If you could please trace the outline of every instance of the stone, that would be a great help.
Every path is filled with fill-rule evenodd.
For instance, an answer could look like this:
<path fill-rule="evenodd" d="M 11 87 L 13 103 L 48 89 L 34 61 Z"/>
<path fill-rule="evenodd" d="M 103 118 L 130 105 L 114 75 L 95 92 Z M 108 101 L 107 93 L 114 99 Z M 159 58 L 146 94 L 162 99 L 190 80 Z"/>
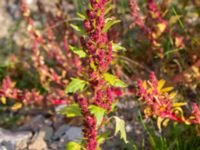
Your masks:
<path fill-rule="evenodd" d="M 13 132 L 0 128 L 0 144 L 7 148 L 9 150 L 21 150 L 26 148 L 28 143 L 29 142 L 31 137 L 32 137 L 32 133 L 27 131 L 15 132 Z"/>
<path fill-rule="evenodd" d="M 80 127 L 70 127 L 65 133 L 65 135 L 61 138 L 63 138 L 65 142 L 74 141 L 78 142 L 81 141 L 82 137 L 82 128 Z"/>
<path fill-rule="evenodd" d="M 1 146 L 0 144 L 0 150 L 8 150 L 5 146 Z"/>
<path fill-rule="evenodd" d="M 28 146 L 29 150 L 48 150 L 47 144 L 46 143 L 44 139 L 45 137 L 45 131 L 41 130 L 40 130 L 38 134 L 32 143 Z"/>
<path fill-rule="evenodd" d="M 54 140 L 59 139 L 64 135 L 65 135 L 65 132 L 71 127 L 68 125 L 64 125 L 60 126 L 56 132 L 54 134 L 53 138 Z"/>
<path fill-rule="evenodd" d="M 53 133 L 54 132 L 52 127 L 50 127 L 46 126 L 48 127 L 43 127 L 42 129 L 45 133 L 44 141 L 45 140 L 46 141 L 50 141 L 52 139 Z"/>
<path fill-rule="evenodd" d="M 44 124 L 44 122 L 45 118 L 41 115 L 37 115 L 37 116 L 33 118 L 27 123 L 19 128 L 19 130 L 31 130 L 36 131 L 40 129 Z"/>

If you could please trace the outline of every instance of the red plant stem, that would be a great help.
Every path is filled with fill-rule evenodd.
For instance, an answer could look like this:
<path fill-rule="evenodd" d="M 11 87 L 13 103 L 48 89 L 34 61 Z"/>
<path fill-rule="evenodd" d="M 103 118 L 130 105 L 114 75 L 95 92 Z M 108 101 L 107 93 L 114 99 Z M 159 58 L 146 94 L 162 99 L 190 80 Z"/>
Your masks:
<path fill-rule="evenodd" d="M 112 45 L 108 38 L 107 32 L 104 32 L 103 29 L 105 26 L 105 5 L 108 0 L 90 0 L 91 9 L 86 11 L 87 17 L 88 19 L 84 20 L 84 26 L 88 36 L 88 38 L 81 37 L 81 43 L 84 50 L 87 54 L 87 64 L 89 65 L 88 72 L 89 84 L 90 82 L 92 95 L 89 99 L 83 98 L 76 98 L 82 110 L 83 115 L 85 119 L 84 127 L 83 132 L 84 137 L 86 140 L 86 146 L 87 150 L 95 150 L 97 146 L 96 135 L 97 137 L 96 121 L 95 117 L 88 112 L 88 106 L 92 104 L 100 107 L 106 109 L 108 113 L 111 108 L 111 104 L 113 100 L 111 87 L 107 85 L 103 77 L 103 74 L 108 71 L 110 62 L 112 61 Z"/>

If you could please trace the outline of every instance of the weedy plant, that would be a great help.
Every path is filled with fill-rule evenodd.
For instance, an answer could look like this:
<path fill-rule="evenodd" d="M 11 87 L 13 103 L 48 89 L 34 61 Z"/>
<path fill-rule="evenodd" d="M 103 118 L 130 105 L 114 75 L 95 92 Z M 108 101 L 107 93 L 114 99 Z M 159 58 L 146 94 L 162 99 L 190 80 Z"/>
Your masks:
<path fill-rule="evenodd" d="M 106 118 L 106 117 L 114 108 L 114 104 L 116 100 L 116 88 L 122 87 L 126 87 L 126 84 L 117 77 L 109 73 L 109 70 L 113 55 L 113 51 L 119 50 L 120 46 L 108 39 L 108 31 L 112 26 L 120 21 L 113 18 L 109 17 L 108 13 L 112 8 L 112 1 L 102 0 L 97 1 L 95 0 L 88 1 L 88 2 L 88 8 L 85 14 L 77 13 L 81 20 L 83 20 L 84 29 L 74 24 L 70 24 L 71 28 L 77 31 L 81 36 L 80 38 L 81 48 L 74 46 L 76 43 L 72 45 L 68 45 L 68 37 L 64 35 L 63 45 L 66 50 L 66 56 L 62 55 L 63 51 L 59 46 L 58 42 L 56 42 L 55 37 L 50 25 L 47 23 L 45 28 L 46 32 L 46 37 L 45 39 L 41 32 L 34 27 L 34 21 L 30 17 L 30 11 L 24 2 L 21 3 L 21 8 L 24 18 L 28 24 L 27 29 L 33 40 L 32 55 L 34 66 L 38 72 L 41 80 L 41 84 L 48 89 L 49 88 L 49 83 L 54 82 L 62 87 L 67 85 L 65 91 L 71 101 L 60 113 L 68 116 L 66 117 L 75 117 L 79 116 L 83 117 L 84 122 L 83 125 L 83 140 L 81 146 L 80 143 L 70 142 L 66 145 L 67 149 L 72 149 L 77 147 L 89 150 L 94 150 L 101 146 L 102 138 L 98 133 L 98 130 L 104 125 L 108 123 L 111 118 L 115 119 L 116 125 L 115 135 L 119 132 L 126 143 L 125 125 L 124 121 L 117 117 Z M 52 68 L 48 67 L 44 62 L 44 58 L 41 54 L 40 50 L 38 46 L 40 46 L 44 51 L 64 68 L 68 72 L 73 71 L 72 66 L 67 65 L 72 63 L 66 57 L 71 53 L 67 50 L 71 50 L 72 54 L 78 56 L 77 61 L 81 61 L 74 64 L 77 68 L 77 73 L 76 73 L 71 77 L 70 82 L 66 84 L 63 76 L 59 76 L 57 72 Z M 64 99 L 57 99 L 52 102 L 57 104 L 68 103 Z M 70 94 L 74 95 L 71 98 Z M 77 64 L 83 64 L 81 65 L 75 65 Z M 105 134 L 101 135 L 105 136 Z"/>
<path fill-rule="evenodd" d="M 71 141 L 66 144 L 66 149 L 71 150 L 94 150 L 101 149 L 101 145 L 106 139 L 110 138 L 111 133 L 105 131 L 106 127 L 115 122 L 115 128 L 114 135 L 120 134 L 120 138 L 123 139 L 124 143 L 128 143 L 125 128 L 125 122 L 117 116 L 111 116 L 115 110 L 119 95 L 124 95 L 128 96 L 137 95 L 138 103 L 143 103 L 145 119 L 153 118 L 157 123 L 159 134 L 154 128 L 152 132 L 145 124 L 141 115 L 140 116 L 143 127 L 148 135 L 149 143 L 153 149 L 157 149 L 161 144 L 161 149 L 180 148 L 192 148 L 187 146 L 183 147 L 181 145 L 182 140 L 178 138 L 179 134 L 177 127 L 178 122 L 186 130 L 195 126 L 196 133 L 199 134 L 200 112 L 197 103 L 193 103 L 191 108 L 188 103 L 181 101 L 177 101 L 177 92 L 173 92 L 173 87 L 165 87 L 165 80 L 158 80 L 154 72 L 150 72 L 150 80 L 138 80 L 138 79 L 147 72 L 139 71 L 133 66 L 135 64 L 146 71 L 155 70 L 161 74 L 171 75 L 173 82 L 178 83 L 183 82 L 184 86 L 191 87 L 195 90 L 198 89 L 199 69 L 200 64 L 198 51 L 199 41 L 198 35 L 195 39 L 191 39 L 187 36 L 196 30 L 186 30 L 181 20 L 180 10 L 170 5 L 171 1 L 169 0 L 157 2 L 153 0 L 142 1 L 132 0 L 87 0 L 83 1 L 79 0 L 68 2 L 74 4 L 78 9 L 73 8 L 73 13 L 66 12 L 63 0 L 59 0 L 56 4 L 56 9 L 53 11 L 46 10 L 46 6 L 38 1 L 38 11 L 40 15 L 34 15 L 26 4 L 24 0 L 20 0 L 20 8 L 23 18 L 27 25 L 27 34 L 30 41 L 26 43 L 29 46 L 24 46 L 22 50 L 27 56 L 28 60 L 25 69 L 23 68 L 32 82 L 29 86 L 21 84 L 19 87 L 19 81 L 14 82 L 13 77 L 18 77 L 16 70 L 2 80 L 0 91 L 1 103 L 4 106 L 9 105 L 11 110 L 15 112 L 24 107 L 31 106 L 35 106 L 38 108 L 52 108 L 56 105 L 64 104 L 65 106 L 58 112 L 53 111 L 52 115 L 59 113 L 69 118 L 75 117 L 82 118 L 82 132 L 83 138 L 81 142 L 77 142 Z M 171 145 L 162 134 L 162 126 L 171 125 L 175 143 Z M 123 51 L 126 49 L 115 41 L 125 41 L 128 46 L 135 44 L 134 48 L 141 50 L 139 56 L 130 46 L 124 56 L 120 56 L 119 50 Z M 114 13 L 124 13 L 121 21 L 117 20 Z M 129 88 L 121 79 L 122 76 L 131 82 Z M 132 141 L 124 147 L 137 149 L 137 146 L 132 146 Z M 118 31 L 113 26 L 119 23 L 122 31 Z M 137 80 L 137 86 L 133 91 L 132 81 Z M 129 3 L 131 15 L 127 16 L 126 11 Z M 141 63 L 134 62 L 138 59 L 151 67 L 146 67 Z M 126 22 L 127 17 L 132 18 L 132 21 L 130 25 Z M 198 8 L 199 4 L 197 1 L 193 1 L 193 5 Z M 120 33 L 127 38 L 119 40 Z M 134 30 L 133 34 L 128 34 L 129 30 Z M 188 45 L 191 52 L 185 50 Z M 132 75 L 132 71 L 140 76 Z M 74 15 L 75 10 L 77 17 L 70 17 Z M 167 68 L 168 65 L 176 70 Z M 115 6 L 121 5 L 119 10 Z M 141 8 L 139 3 L 144 4 Z M 144 141 L 142 148 L 145 149 Z M 132 40 L 136 37 L 136 42 Z M 187 109 L 191 109 L 191 113 Z M 179 26 L 176 26 L 176 21 Z"/>
<path fill-rule="evenodd" d="M 109 12 L 111 8 L 111 1 L 103 0 L 95 1 L 97 0 L 89 0 L 89 9 L 87 9 L 85 14 L 78 14 L 83 20 L 84 30 L 77 26 L 73 24 L 71 26 L 82 34 L 81 39 L 80 37 L 82 47 L 79 51 L 84 54 L 85 64 L 86 65 L 85 70 L 79 78 L 73 78 L 69 84 L 66 89 L 67 93 L 73 93 L 75 102 L 79 105 L 74 104 L 71 106 L 67 106 L 67 108 L 72 107 L 79 107 L 81 112 L 77 113 L 82 115 L 84 122 L 83 133 L 84 139 L 84 147 L 89 150 L 94 150 L 101 145 L 98 143 L 98 139 L 102 137 L 98 135 L 98 130 L 104 125 L 111 119 L 106 117 L 114 108 L 115 99 L 116 97 L 113 92 L 113 87 L 126 87 L 126 84 L 116 77 L 108 72 L 110 64 L 112 60 L 113 50 L 113 45 L 112 41 L 109 41 L 107 33 L 110 28 L 119 21 L 112 18 L 107 17 Z M 116 117 L 111 117 L 116 120 L 116 129 L 115 134 L 120 133 L 125 142 L 127 142 L 125 133 L 124 128 L 124 121 L 119 118 L 115 116 Z M 79 85 L 78 88 L 74 86 Z M 70 114 L 67 111 L 66 114 Z"/>

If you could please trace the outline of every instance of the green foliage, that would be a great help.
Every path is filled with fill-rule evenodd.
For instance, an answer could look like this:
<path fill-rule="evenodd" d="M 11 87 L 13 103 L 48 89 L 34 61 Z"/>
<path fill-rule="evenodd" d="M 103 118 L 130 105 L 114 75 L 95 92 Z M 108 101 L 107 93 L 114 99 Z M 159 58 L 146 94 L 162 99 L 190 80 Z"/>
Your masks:
<path fill-rule="evenodd" d="M 59 113 L 68 117 L 77 117 L 82 116 L 81 111 L 81 110 L 78 104 L 71 104 L 67 106 L 62 109 L 61 109 Z"/>
<path fill-rule="evenodd" d="M 115 134 L 116 136 L 119 132 L 120 134 L 120 138 L 124 140 L 125 143 L 128 143 L 125 129 L 125 124 L 124 120 L 123 120 L 116 116 L 112 117 L 115 119 L 116 125 L 115 130 Z"/>
<path fill-rule="evenodd" d="M 81 145 L 79 143 L 71 141 L 72 142 L 68 142 L 65 147 L 66 150 L 81 150 Z"/>
<path fill-rule="evenodd" d="M 97 122 L 97 126 L 99 126 L 101 123 L 103 119 L 104 115 L 106 111 L 106 110 L 100 107 L 94 105 L 90 105 L 89 108 L 89 109 L 92 115 L 93 114 L 95 117 Z"/>
<path fill-rule="evenodd" d="M 70 45 L 69 47 L 72 52 L 76 54 L 81 58 L 85 58 L 86 57 L 86 53 L 81 49 Z"/>
<path fill-rule="evenodd" d="M 71 27 L 82 35 L 85 35 L 86 34 L 85 30 L 78 26 L 73 24 L 70 24 Z"/>
<path fill-rule="evenodd" d="M 112 43 L 112 47 L 113 51 L 117 52 L 121 50 L 124 51 L 126 51 L 126 48 L 121 46 L 122 45 L 120 45 L 116 43 Z"/>
<path fill-rule="evenodd" d="M 65 90 L 66 93 L 75 93 L 79 91 L 83 91 L 85 87 L 87 84 L 87 82 L 83 80 L 76 78 L 71 78 L 71 81 L 67 86 Z"/>
<path fill-rule="evenodd" d="M 83 20 L 87 19 L 87 16 L 78 12 L 77 15 Z"/>
<path fill-rule="evenodd" d="M 102 32 L 104 33 L 108 31 L 112 26 L 120 22 L 120 20 L 113 20 L 110 18 L 108 18 L 106 22 L 106 24 L 103 29 Z"/>
<path fill-rule="evenodd" d="M 105 80 L 111 85 L 115 87 L 122 87 L 123 88 L 128 86 L 122 81 L 115 76 L 111 74 L 107 73 L 103 73 L 105 74 L 103 75 Z"/>

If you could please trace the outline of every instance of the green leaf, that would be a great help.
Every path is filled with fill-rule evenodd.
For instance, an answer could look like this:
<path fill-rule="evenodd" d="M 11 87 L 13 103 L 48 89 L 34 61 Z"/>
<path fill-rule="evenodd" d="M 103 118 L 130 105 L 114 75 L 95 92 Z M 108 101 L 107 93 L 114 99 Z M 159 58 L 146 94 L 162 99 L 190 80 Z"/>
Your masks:
<path fill-rule="evenodd" d="M 120 45 L 116 43 L 112 43 L 112 47 L 113 51 L 118 52 L 119 50 L 126 51 L 126 48 L 125 48 Z"/>
<path fill-rule="evenodd" d="M 70 105 L 69 105 L 60 110 L 60 112 L 59 113 L 68 117 L 77 117 L 82 116 L 81 111 L 81 110 L 78 104 L 72 104 Z"/>
<path fill-rule="evenodd" d="M 103 75 L 105 80 L 111 85 L 115 87 L 127 87 L 127 85 L 122 81 L 115 76 L 111 74 L 107 73 L 103 73 L 105 74 Z"/>
<path fill-rule="evenodd" d="M 108 0 L 105 5 L 105 9 L 106 7 L 105 11 L 105 15 L 108 14 L 113 7 L 112 2 L 112 0 Z"/>
<path fill-rule="evenodd" d="M 77 15 L 83 20 L 86 20 L 87 18 L 87 16 L 78 12 L 77 11 Z"/>
<path fill-rule="evenodd" d="M 104 113 L 105 115 L 106 110 L 100 107 L 94 105 L 90 105 L 89 108 L 90 113 L 94 115 L 96 119 L 97 123 L 97 125 L 98 127 L 101 123 L 103 119 Z"/>
<path fill-rule="evenodd" d="M 110 6 L 106 8 L 105 12 L 105 16 L 107 14 L 112 10 L 113 6 L 114 5 L 110 5 Z"/>
<path fill-rule="evenodd" d="M 114 116 L 114 118 L 116 122 L 115 133 L 115 137 L 119 132 L 121 136 L 119 137 L 124 140 L 125 143 L 128 143 L 126 135 L 125 127 L 125 123 L 124 120 L 123 120 L 116 116 Z"/>
<path fill-rule="evenodd" d="M 107 32 L 113 25 L 118 23 L 121 21 L 119 20 L 111 20 L 110 18 L 108 19 L 107 20 L 106 24 L 102 30 L 103 33 Z"/>
<path fill-rule="evenodd" d="M 86 85 L 87 84 L 89 84 L 85 81 L 77 78 L 71 78 L 72 81 L 68 84 L 65 90 L 66 93 L 74 93 L 78 91 L 81 91 L 79 92 L 83 91 Z"/>
<path fill-rule="evenodd" d="M 97 136 L 97 142 L 99 146 L 104 143 L 104 142 L 106 139 L 106 137 L 107 139 L 110 134 L 110 132 L 105 132 L 107 133 L 104 133 L 100 135 Z"/>
<path fill-rule="evenodd" d="M 81 145 L 78 143 L 71 141 L 72 142 L 68 142 L 65 146 L 66 150 L 81 150 Z"/>
<path fill-rule="evenodd" d="M 80 58 L 85 58 L 86 56 L 86 54 L 83 50 L 76 47 L 70 45 L 69 47 L 71 51 L 78 55 Z"/>
<path fill-rule="evenodd" d="M 86 34 L 85 30 L 84 30 L 78 26 L 73 24 L 70 24 L 70 25 L 72 28 L 80 33 L 82 34 L 80 35 L 85 35 Z"/>

